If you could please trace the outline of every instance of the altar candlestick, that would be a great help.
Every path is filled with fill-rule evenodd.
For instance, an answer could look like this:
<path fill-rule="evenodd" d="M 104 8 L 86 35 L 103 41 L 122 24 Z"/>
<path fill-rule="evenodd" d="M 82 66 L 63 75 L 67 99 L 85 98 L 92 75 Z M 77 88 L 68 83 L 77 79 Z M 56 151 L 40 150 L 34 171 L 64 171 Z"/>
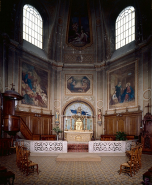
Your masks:
<path fill-rule="evenodd" d="M 67 120 L 66 118 L 65 130 L 66 131 L 68 131 L 67 126 Z"/>
<path fill-rule="evenodd" d="M 70 123 L 70 130 L 72 130 L 72 118 L 71 116 Z"/>
<path fill-rule="evenodd" d="M 86 115 L 85 124 L 85 130 L 87 130 L 87 117 Z"/>

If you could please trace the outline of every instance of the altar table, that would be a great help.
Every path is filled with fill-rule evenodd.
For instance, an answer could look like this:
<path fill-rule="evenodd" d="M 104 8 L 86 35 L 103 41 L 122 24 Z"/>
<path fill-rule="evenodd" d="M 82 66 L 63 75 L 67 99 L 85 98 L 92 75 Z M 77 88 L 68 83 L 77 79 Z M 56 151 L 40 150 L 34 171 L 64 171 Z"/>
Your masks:
<path fill-rule="evenodd" d="M 84 131 L 64 131 L 66 141 L 71 142 L 71 141 L 74 142 L 87 142 L 91 141 L 91 136 L 92 138 L 93 132 L 92 131 L 88 131 L 84 130 L 86 131 L 82 130 Z"/>

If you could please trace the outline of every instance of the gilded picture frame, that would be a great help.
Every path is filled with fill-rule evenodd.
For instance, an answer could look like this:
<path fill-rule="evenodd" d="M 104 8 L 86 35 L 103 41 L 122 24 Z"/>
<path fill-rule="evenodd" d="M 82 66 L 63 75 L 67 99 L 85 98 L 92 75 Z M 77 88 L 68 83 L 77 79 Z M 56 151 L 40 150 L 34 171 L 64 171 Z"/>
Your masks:
<path fill-rule="evenodd" d="M 86 95 L 84 96 L 89 95 L 89 96 L 93 94 L 92 79 L 93 81 L 92 77 L 93 78 L 91 74 L 87 74 L 81 75 L 74 74 L 68 75 L 70 74 L 66 75 L 65 76 L 65 95 L 83 95 L 81 96 Z"/>
<path fill-rule="evenodd" d="M 20 89 L 20 94 L 25 98 L 20 102 L 20 106 L 25 107 L 32 107 L 38 109 L 49 109 L 49 71 L 41 68 L 37 65 L 30 63 L 26 61 L 20 60 L 20 85 L 19 83 Z"/>
<path fill-rule="evenodd" d="M 137 80 L 138 72 L 138 61 L 134 61 L 132 62 L 131 62 L 122 66 L 122 65 L 111 70 L 107 71 L 107 82 L 108 80 L 107 87 L 108 91 L 107 92 L 107 100 L 108 110 L 117 109 L 132 108 L 137 107 L 138 103 L 138 84 Z"/>

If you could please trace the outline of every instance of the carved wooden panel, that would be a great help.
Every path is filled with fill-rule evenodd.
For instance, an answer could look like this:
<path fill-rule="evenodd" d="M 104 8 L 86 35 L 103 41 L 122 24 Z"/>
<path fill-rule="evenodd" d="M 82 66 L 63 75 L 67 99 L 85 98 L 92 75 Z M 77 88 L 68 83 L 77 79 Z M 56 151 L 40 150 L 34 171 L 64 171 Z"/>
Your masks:
<path fill-rule="evenodd" d="M 127 126 L 130 126 L 129 134 L 132 135 L 136 135 L 136 127 L 139 126 L 135 123 L 137 123 L 137 117 L 132 117 L 130 120 L 130 125 Z"/>
<path fill-rule="evenodd" d="M 22 119 L 26 125 L 27 126 L 27 130 L 28 128 L 34 136 L 35 135 L 34 139 L 35 138 L 37 138 L 40 136 L 36 136 L 37 134 L 41 135 L 52 134 L 52 115 L 44 114 L 37 114 L 32 112 L 16 111 L 16 115 L 19 115 Z"/>
<path fill-rule="evenodd" d="M 128 112 L 116 114 L 107 115 L 103 115 L 105 116 L 105 134 L 108 135 L 113 135 L 117 132 L 119 131 L 124 132 L 128 135 L 132 135 L 139 136 L 140 132 L 140 128 L 142 117 L 142 113 L 141 111 L 138 111 L 134 112 Z"/>
<path fill-rule="evenodd" d="M 152 154 L 152 116 L 149 112 L 149 110 L 144 117 L 143 124 L 144 128 L 142 132 L 141 139 L 141 141 L 143 145 L 143 152 L 147 153 Z"/>
<path fill-rule="evenodd" d="M 48 119 L 44 119 L 43 122 L 43 133 L 44 135 L 47 134 L 45 135 L 49 134 L 49 120 Z"/>
<path fill-rule="evenodd" d="M 106 131 L 107 129 L 108 127 L 108 133 L 109 135 L 113 134 L 113 119 L 109 119 L 107 123 Z"/>
<path fill-rule="evenodd" d="M 118 125 L 118 131 L 124 132 L 125 128 L 124 129 L 125 125 L 125 119 L 121 117 L 122 118 L 119 118 L 117 123 Z"/>
<path fill-rule="evenodd" d="M 41 134 L 39 133 L 40 131 L 40 119 L 36 117 L 34 117 L 31 119 L 32 127 L 32 133 L 35 134 Z"/>

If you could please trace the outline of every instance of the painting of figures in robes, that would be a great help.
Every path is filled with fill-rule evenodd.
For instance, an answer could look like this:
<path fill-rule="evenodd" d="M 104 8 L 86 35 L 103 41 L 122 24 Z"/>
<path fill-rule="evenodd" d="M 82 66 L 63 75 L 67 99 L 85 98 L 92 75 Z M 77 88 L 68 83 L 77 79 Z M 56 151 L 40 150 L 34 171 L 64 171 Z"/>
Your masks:
<path fill-rule="evenodd" d="M 137 81 L 136 83 L 137 77 L 137 66 L 136 62 L 132 62 L 134 63 L 131 63 L 122 67 L 114 69 L 115 70 L 108 71 L 108 101 L 109 109 L 112 109 L 126 107 L 133 107 L 137 106 Z"/>
<path fill-rule="evenodd" d="M 76 48 L 82 48 L 85 46 L 86 46 L 91 43 L 92 39 L 91 34 L 92 36 L 91 27 L 91 19 L 89 11 L 89 6 L 88 8 L 87 0 L 82 1 L 80 0 L 76 0 L 78 1 L 71 0 L 71 3 L 69 15 L 69 19 L 67 31 L 67 43 Z"/>
<path fill-rule="evenodd" d="M 45 71 L 27 63 L 23 62 L 22 63 L 22 80 L 21 89 L 21 93 L 24 98 L 21 103 L 27 105 L 40 107 L 47 108 L 48 106 L 48 72 Z"/>
<path fill-rule="evenodd" d="M 66 94 L 72 95 L 75 94 L 92 94 L 92 75 L 66 75 Z"/>

